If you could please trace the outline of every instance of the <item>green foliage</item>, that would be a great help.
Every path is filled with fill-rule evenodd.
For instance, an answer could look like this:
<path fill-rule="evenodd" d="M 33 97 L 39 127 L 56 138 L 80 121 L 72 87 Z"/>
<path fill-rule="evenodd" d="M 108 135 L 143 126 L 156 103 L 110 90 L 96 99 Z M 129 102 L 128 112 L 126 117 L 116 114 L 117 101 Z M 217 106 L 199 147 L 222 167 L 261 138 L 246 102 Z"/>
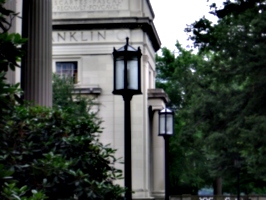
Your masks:
<path fill-rule="evenodd" d="M 0 67 L 0 72 L 9 70 L 7 69 L 9 68 L 15 71 L 15 67 L 19 67 L 18 61 L 19 62 L 20 61 L 20 57 L 24 54 L 23 53 L 21 46 L 26 40 L 22 38 L 21 37 L 19 34 L 15 33 L 11 33 L 11 34 L 4 32 L 3 34 L 3 31 L 0 35 L 0 63 L 1 69 Z M 0 8 L 1 10 L 1 6 Z"/>
<path fill-rule="evenodd" d="M 0 125 L 5 123 L 5 117 L 9 115 L 13 110 L 14 105 L 16 102 L 20 102 L 21 104 L 21 100 L 20 97 L 21 91 L 19 88 L 19 84 L 13 85 L 6 83 L 6 79 L 5 77 L 6 73 L 4 72 L 0 72 L 0 106 L 1 104 L 0 111 Z"/>
<path fill-rule="evenodd" d="M 77 118 L 75 108 L 69 109 L 53 109 L 38 107 L 29 107 L 26 105 L 16 105 L 16 101 L 9 101 L 9 107 L 5 107 L 5 111 L 1 116 L 2 122 L 0 126 L 0 199 L 7 200 L 19 199 L 26 200 L 61 199 L 120 199 L 124 191 L 120 186 L 113 183 L 114 180 L 121 178 L 121 171 L 114 168 L 114 165 L 117 160 L 114 156 L 115 150 L 99 142 L 99 135 L 101 131 L 99 119 L 93 114 L 82 112 Z M 16 87 L 13 88 L 4 82 L 4 76 L 1 80 L 4 89 L 0 95 L 7 103 L 10 98 L 6 98 L 18 93 Z"/>
<path fill-rule="evenodd" d="M 72 92 L 74 91 L 74 86 L 73 82 L 71 78 L 64 77 L 62 78 L 55 74 L 53 76 L 53 105 L 63 107 L 61 108 L 65 108 L 73 106 L 74 102 L 73 100 L 73 96 Z"/>
<path fill-rule="evenodd" d="M 266 16 L 265 11 L 266 6 L 265 1 L 258 1 L 239 0 L 224 2 L 224 9 L 218 10 L 212 5 L 212 13 L 220 19 L 216 25 L 204 18 L 199 20 L 186 29 L 200 53 L 186 57 L 184 53 L 179 54 L 175 59 L 173 55 L 166 53 L 159 59 L 158 68 L 165 67 L 165 69 L 158 71 L 160 77 L 158 86 L 162 87 L 174 97 L 171 105 L 178 110 L 177 116 L 179 122 L 176 126 L 179 134 L 172 142 L 187 149 L 188 155 L 193 152 L 189 147 L 197 149 L 202 158 L 197 162 L 202 163 L 210 178 L 223 177 L 224 192 L 235 193 L 236 174 L 239 170 L 241 191 L 245 193 L 264 191 L 266 169 L 265 165 L 266 161 L 265 135 L 266 130 L 265 121 L 266 109 L 265 105 L 266 91 L 265 56 L 266 52 L 265 45 Z M 237 159 L 241 164 L 240 169 L 234 164 Z M 199 58 L 200 62 L 195 62 L 194 57 Z M 183 148 L 172 147 L 172 151 Z M 189 173 L 178 170 L 184 174 Z M 191 53 L 186 50 L 187 55 Z M 162 59 L 165 63 L 161 64 Z M 198 178 L 203 177 L 199 174 Z M 181 59 L 185 64 L 179 61 Z M 165 73 L 169 69 L 169 73 Z"/>
<path fill-rule="evenodd" d="M 214 13 L 220 19 L 218 24 L 212 25 L 205 19 L 196 22 L 190 27 L 194 34 L 192 37 L 196 46 L 200 48 L 200 51 L 209 51 L 213 52 L 213 58 L 209 64 L 212 69 L 212 76 L 215 80 L 214 83 L 218 86 L 220 90 L 226 90 L 227 95 L 223 105 L 224 111 L 224 131 L 222 133 L 226 139 L 226 144 L 232 144 L 227 146 L 226 150 L 231 156 L 227 155 L 228 158 L 232 160 L 235 153 L 241 156 L 244 173 L 252 174 L 255 178 L 265 180 L 265 158 L 266 148 L 264 148 L 265 137 L 262 135 L 266 132 L 265 121 L 266 108 L 264 101 L 266 97 L 265 67 L 266 65 L 264 57 L 266 53 L 265 44 L 266 41 L 265 36 L 266 24 L 265 1 L 255 1 L 243 1 L 227 2 L 223 10 L 215 10 Z M 213 148 L 220 157 L 222 147 L 218 145 Z M 217 158 L 216 163 L 221 160 Z M 204 25 L 201 24 L 204 20 Z M 225 167 L 222 167 L 226 172 Z"/>
<path fill-rule="evenodd" d="M 28 189 L 27 186 L 24 186 L 18 189 L 15 183 L 5 183 L 4 187 L 3 188 L 2 197 L 0 197 L 4 200 L 44 200 L 48 198 L 41 192 L 37 192 L 39 191 L 33 190 L 31 191 L 32 195 L 33 196 L 27 197 L 24 196 Z"/>
<path fill-rule="evenodd" d="M 29 107 L 25 104 L 20 106 L 14 102 L 10 103 L 10 109 L 6 107 L 6 111 L 2 116 L 3 122 L 0 126 L 0 199 L 7 200 L 19 199 L 26 200 L 61 199 L 120 199 L 125 190 L 112 182 L 122 177 L 121 171 L 113 167 L 117 161 L 114 156 L 115 150 L 99 142 L 99 134 L 101 133 L 100 122 L 93 114 L 83 112 L 78 116 L 70 109 L 34 107 Z M 8 95 L 11 96 L 18 91 L 13 88 Z M 10 89 L 9 84 L 4 87 Z M 6 93 L 0 94 L 7 97 Z M 0 79 L 4 83 L 4 79 Z"/>
<path fill-rule="evenodd" d="M 12 20 L 16 15 L 13 11 L 5 9 L 3 6 L 6 0 L 0 0 L 0 61 L 0 122 L 0 132 L 1 136 L 5 134 L 4 128 L 6 123 L 10 116 L 14 111 L 14 105 L 17 103 L 21 103 L 20 95 L 21 91 L 19 88 L 19 84 L 15 85 L 11 85 L 6 82 L 5 76 L 8 69 L 14 70 L 15 66 L 19 66 L 18 63 L 23 53 L 21 49 L 21 45 L 26 41 L 21 38 L 19 34 L 9 34 L 7 33 L 10 28 L 12 24 Z M 12 176 L 14 172 L 13 168 L 8 168 L 5 164 L 0 164 L 0 193 L 1 199 L 6 200 L 44 200 L 45 196 L 42 192 L 34 190 L 29 197 L 25 197 L 24 195 L 27 189 L 27 186 L 23 186 L 20 188 L 17 187 L 15 182 Z M 6 156 L 5 152 L 1 152 L 0 157 L 3 158 Z M 5 141 L 1 141 L 0 147 L 1 149 Z"/>
<path fill-rule="evenodd" d="M 15 101 L 21 102 L 19 96 L 22 92 L 18 89 L 19 85 L 10 85 L 6 82 L 5 75 L 8 69 L 14 70 L 16 66 L 19 67 L 18 63 L 23 53 L 21 46 L 26 40 L 21 38 L 20 34 L 12 33 L 7 33 L 11 26 L 13 18 L 17 16 L 17 14 L 10 10 L 5 9 L 4 6 L 5 0 L 1 0 L 0 3 L 0 106 L 1 104 L 0 111 L 0 124 L 4 123 L 4 116 L 12 111 L 12 106 Z"/>
<path fill-rule="evenodd" d="M 175 135 L 171 138 L 170 147 L 171 160 L 170 161 L 170 173 L 172 193 L 179 194 L 197 194 L 198 189 L 206 185 L 211 184 L 212 179 L 210 177 L 206 165 L 207 165 L 204 154 L 202 132 L 189 129 L 195 127 L 190 125 L 193 119 L 189 117 L 192 105 L 197 105 L 195 92 L 201 96 L 200 87 L 202 83 L 202 78 L 199 73 L 206 63 L 205 57 L 201 55 L 195 55 L 190 51 L 183 49 L 179 43 L 176 44 L 178 52 L 177 57 L 164 47 L 162 50 L 162 57 L 156 56 L 156 67 L 158 75 L 157 77 L 156 86 L 165 90 L 171 100 L 168 106 L 169 106 L 174 110 L 176 110 L 175 121 Z"/>
<path fill-rule="evenodd" d="M 92 98 L 88 98 L 88 97 L 81 94 L 80 94 L 78 90 L 75 90 L 75 86 L 73 82 L 73 79 L 66 77 L 62 78 L 54 74 L 53 77 L 53 105 L 55 108 L 60 107 L 60 108 L 65 110 L 69 113 L 80 116 L 86 115 L 90 114 L 97 118 L 96 113 L 92 113 L 91 111 L 93 106 L 97 105 Z"/>
<path fill-rule="evenodd" d="M 7 71 L 10 67 L 10 69 L 15 70 L 15 67 L 19 67 L 18 61 L 19 62 L 22 55 L 23 55 L 23 51 L 21 45 L 25 43 L 27 39 L 23 39 L 19 34 L 15 33 L 8 33 L 9 29 L 11 28 L 13 19 L 19 14 L 5 8 L 3 4 L 7 1 L 5 0 L 1 0 L 0 3 L 0 72 Z"/>
<path fill-rule="evenodd" d="M 13 169 L 13 178 L 18 181 L 16 186 L 20 187 L 27 185 L 28 189 L 25 195 L 30 195 L 30 191 L 34 190 L 43 191 L 49 199 L 74 199 L 74 195 L 80 199 L 119 199 L 124 190 L 121 187 L 113 184 L 114 179 L 121 178 L 121 171 L 115 169 L 113 165 L 116 161 L 114 154 L 114 150 L 108 146 L 102 145 L 99 141 L 99 134 L 102 130 L 91 115 L 78 117 L 59 109 L 58 110 L 39 107 L 30 107 L 18 106 L 6 124 L 1 135 L 1 141 L 5 141 L 1 144 L 0 163 L 8 169 Z"/>
<path fill-rule="evenodd" d="M 71 106 L 71 110 L 66 107 L 57 108 L 29 107 L 24 103 L 24 105 L 16 105 L 16 101 L 12 101 L 6 97 L 11 97 L 18 92 L 16 88 L 9 85 L 4 82 L 4 75 L 1 80 L 3 87 L 0 94 L 8 105 L 1 116 L 2 122 L 0 125 L 0 182 L 0 198 L 4 200 L 18 199 L 27 200 L 60 199 L 120 199 L 125 189 L 113 183 L 113 181 L 122 177 L 121 171 L 113 167 L 117 161 L 114 156 L 115 150 L 99 142 L 99 134 L 101 133 L 100 120 L 93 114 L 89 114 L 86 109 L 82 111 L 83 104 L 77 104 L 72 101 L 65 104 Z M 76 110 L 78 105 L 81 105 L 80 109 Z"/>

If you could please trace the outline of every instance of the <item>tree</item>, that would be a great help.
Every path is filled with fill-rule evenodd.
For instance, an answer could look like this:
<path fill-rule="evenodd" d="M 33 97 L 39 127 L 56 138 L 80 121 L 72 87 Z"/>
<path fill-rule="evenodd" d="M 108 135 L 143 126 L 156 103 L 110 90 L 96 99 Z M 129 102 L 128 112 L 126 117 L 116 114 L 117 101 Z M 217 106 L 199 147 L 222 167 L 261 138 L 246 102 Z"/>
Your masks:
<path fill-rule="evenodd" d="M 75 86 L 73 82 L 73 79 L 66 77 L 62 77 L 62 78 L 55 74 L 53 76 L 53 85 L 52 83 L 53 91 L 53 106 L 56 108 L 60 107 L 62 109 L 66 110 L 67 112 L 77 116 L 82 116 L 90 114 L 97 118 L 97 113 L 95 113 L 91 112 L 92 107 L 98 104 L 96 103 L 95 103 L 93 98 L 88 98 L 80 93 L 79 94 L 79 89 L 75 90 Z"/>
<path fill-rule="evenodd" d="M 212 180 L 208 173 L 207 162 L 205 157 L 204 144 L 201 132 L 195 129 L 192 123 L 193 119 L 189 115 L 191 111 L 191 107 L 197 106 L 196 95 L 202 95 L 201 85 L 205 84 L 201 80 L 203 79 L 200 74 L 200 70 L 203 68 L 207 61 L 205 60 L 203 55 L 198 55 L 194 54 L 190 51 L 183 49 L 179 43 L 176 44 L 178 52 L 177 57 L 166 48 L 162 48 L 162 56 L 156 56 L 156 64 L 157 74 L 156 87 L 163 88 L 169 96 L 171 100 L 169 107 L 176 111 L 175 119 L 175 135 L 171 138 L 170 147 L 171 160 L 170 171 L 172 193 L 179 194 L 196 194 L 201 187 L 211 184 Z"/>
<path fill-rule="evenodd" d="M 197 147 L 201 156 L 204 166 L 211 178 L 223 177 L 224 191 L 232 193 L 236 192 L 235 183 L 237 174 L 239 169 L 234 164 L 236 160 L 240 161 L 241 190 L 246 193 L 262 191 L 265 183 L 265 161 L 263 156 L 265 152 L 264 144 L 265 120 L 265 106 L 264 102 L 265 96 L 265 62 L 263 58 L 265 53 L 265 1 L 235 1 L 234 3 L 227 1 L 223 10 L 215 10 L 215 4 L 212 12 L 220 18 L 217 25 L 203 18 L 193 24 L 186 29 L 191 35 L 190 37 L 200 52 L 193 56 L 199 58 L 202 62 L 197 62 L 186 55 L 190 55 L 189 51 L 180 53 L 176 58 L 167 50 L 163 50 L 163 58 L 157 58 L 159 80 L 158 87 L 165 88 L 172 101 L 170 105 L 177 109 L 178 124 L 176 126 L 178 134 L 172 141 L 172 153 L 176 149 L 179 160 L 185 152 L 192 154 L 188 147 Z M 179 163 L 180 169 L 172 168 L 172 172 L 179 181 L 181 176 L 176 171 L 184 174 L 189 172 L 183 171 Z M 185 166 L 184 159 L 178 162 Z M 185 150 L 182 154 L 182 146 Z"/>
<path fill-rule="evenodd" d="M 226 86 L 233 85 L 239 93 L 230 98 L 235 104 L 238 100 L 238 107 L 235 112 L 235 120 L 231 121 L 230 128 L 232 132 L 237 132 L 240 137 L 238 142 L 244 144 L 238 148 L 241 157 L 247 161 L 248 171 L 259 177 L 263 176 L 264 172 L 264 160 L 261 156 L 265 153 L 265 149 L 262 144 L 264 140 L 263 134 L 265 130 L 264 122 L 265 118 L 265 105 L 263 100 L 265 97 L 265 59 L 263 59 L 265 54 L 265 33 L 266 27 L 265 20 L 266 16 L 265 11 L 265 1 L 248 0 L 244 1 L 226 2 L 224 9 L 212 12 L 220 19 L 217 25 L 212 25 L 206 19 L 202 19 L 192 25 L 193 36 L 191 38 L 195 41 L 195 46 L 199 47 L 201 51 L 206 50 L 214 52 L 214 58 L 211 64 L 215 70 L 214 76 L 218 79 L 220 85 Z M 254 138 L 260 138 L 259 141 Z"/>
<path fill-rule="evenodd" d="M 185 30 L 191 34 L 190 38 L 194 41 L 194 46 L 198 48 L 200 53 L 211 53 L 211 58 L 203 69 L 202 74 L 205 81 L 209 80 L 207 87 L 202 92 L 202 98 L 198 98 L 198 108 L 194 107 L 191 113 L 190 117 L 195 116 L 192 123 L 197 129 L 202 131 L 202 135 L 205 141 L 205 146 L 210 153 L 207 157 L 209 161 L 211 173 L 215 176 L 222 176 L 227 180 L 231 177 L 235 177 L 237 169 L 234 164 L 234 160 L 239 159 L 241 163 L 240 174 L 241 179 L 242 191 L 246 193 L 260 189 L 262 184 L 256 185 L 256 183 L 265 183 L 265 159 L 264 155 L 266 150 L 264 146 L 265 138 L 264 134 L 266 130 L 265 121 L 265 105 L 264 100 L 266 96 L 265 83 L 265 59 L 263 59 L 265 54 L 265 32 L 266 28 L 265 17 L 265 1 L 247 0 L 241 0 L 237 1 L 228 1 L 224 3 L 224 8 L 220 10 L 216 9 L 214 3 L 212 13 L 219 18 L 218 24 L 213 24 L 205 18 L 200 19 Z"/>

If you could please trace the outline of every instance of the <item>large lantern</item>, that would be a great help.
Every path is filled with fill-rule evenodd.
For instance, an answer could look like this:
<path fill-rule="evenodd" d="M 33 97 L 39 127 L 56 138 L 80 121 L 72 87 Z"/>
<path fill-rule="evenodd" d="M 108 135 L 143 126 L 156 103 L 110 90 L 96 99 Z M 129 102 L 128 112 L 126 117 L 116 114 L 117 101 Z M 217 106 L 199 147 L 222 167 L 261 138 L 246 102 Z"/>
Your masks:
<path fill-rule="evenodd" d="M 126 45 L 122 47 L 117 50 L 114 48 L 113 54 L 114 60 L 114 85 L 113 94 L 118 95 L 127 95 L 129 94 L 133 96 L 133 95 L 142 94 L 141 91 L 141 76 L 140 65 L 141 51 L 139 46 L 137 50 L 128 44 L 129 39 L 127 36 L 126 41 Z"/>
<path fill-rule="evenodd" d="M 129 45 L 128 42 L 129 38 L 126 38 L 126 45 L 122 47 L 117 50 L 114 48 L 113 54 L 114 60 L 114 85 L 113 94 L 118 95 L 123 95 L 125 109 L 124 112 L 125 123 L 124 128 L 124 148 L 125 162 L 124 166 L 125 188 L 127 188 L 125 194 L 125 200 L 132 200 L 132 172 L 131 165 L 132 161 L 131 144 L 131 112 L 130 103 L 133 95 L 141 94 L 141 79 L 140 64 L 141 52 L 140 48 L 136 49 Z"/>

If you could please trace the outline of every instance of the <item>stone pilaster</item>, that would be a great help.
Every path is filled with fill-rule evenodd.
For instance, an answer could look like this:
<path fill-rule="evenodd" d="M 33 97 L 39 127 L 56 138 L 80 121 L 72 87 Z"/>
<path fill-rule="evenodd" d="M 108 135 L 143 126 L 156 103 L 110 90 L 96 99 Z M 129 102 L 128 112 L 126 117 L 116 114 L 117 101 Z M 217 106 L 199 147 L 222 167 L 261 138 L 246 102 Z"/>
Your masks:
<path fill-rule="evenodd" d="M 151 179 L 152 196 L 157 200 L 159 200 L 164 199 L 165 193 L 165 167 L 164 162 L 165 164 L 164 155 L 165 145 L 163 137 L 158 136 L 159 130 L 159 112 L 165 107 L 165 103 L 169 101 L 169 99 L 166 93 L 161 89 L 149 89 L 148 92 L 149 105 L 151 109 L 150 111 L 152 114 L 152 123 L 151 121 L 152 129 L 152 142 L 151 146 L 152 166 L 151 172 L 152 170 L 152 181 Z"/>
<path fill-rule="evenodd" d="M 8 83 L 13 84 L 15 84 L 16 83 L 15 78 L 15 71 L 13 71 L 10 69 L 8 69 L 6 76 Z M 4 5 L 5 8 L 9 10 L 11 10 L 15 12 L 16 12 L 16 1 L 14 0 L 11 0 L 7 1 Z M 17 31 L 15 30 L 16 26 L 16 18 L 15 18 L 11 21 L 9 17 L 7 20 L 8 21 L 12 23 L 12 25 L 9 30 L 9 33 L 13 33 Z"/>
<path fill-rule="evenodd" d="M 21 84 L 22 88 L 24 92 L 24 96 L 25 100 L 32 102 L 35 104 L 45 106 L 52 106 L 52 0 L 23 0 L 23 9 L 22 13 L 23 17 L 22 24 L 22 36 L 25 38 L 29 38 L 25 46 L 26 54 L 22 63 Z"/>
<path fill-rule="evenodd" d="M 164 138 L 159 136 L 158 135 L 159 130 L 158 129 L 159 114 L 160 110 L 156 110 L 153 117 L 153 145 L 152 143 L 153 149 L 153 193 L 152 191 L 153 196 L 157 199 L 163 198 L 165 194 L 165 176 L 164 159 L 164 147 L 165 149 L 164 142 Z"/>
<path fill-rule="evenodd" d="M 5 8 L 9 10 L 11 10 L 15 12 L 16 12 L 16 1 L 14 0 L 11 0 L 7 1 L 4 5 Z M 12 25 L 9 30 L 10 33 L 14 33 L 15 31 L 16 18 L 15 17 L 12 21 Z M 8 19 L 6 20 L 11 22 L 9 17 Z"/>

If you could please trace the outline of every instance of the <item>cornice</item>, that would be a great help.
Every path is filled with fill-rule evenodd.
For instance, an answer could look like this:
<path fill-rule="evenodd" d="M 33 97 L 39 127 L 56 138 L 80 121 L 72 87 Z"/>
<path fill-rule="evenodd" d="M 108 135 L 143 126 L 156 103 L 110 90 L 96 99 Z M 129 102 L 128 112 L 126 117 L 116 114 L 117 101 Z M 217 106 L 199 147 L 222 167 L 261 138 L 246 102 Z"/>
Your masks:
<path fill-rule="evenodd" d="M 137 17 L 126 17 L 122 18 L 102 18 L 94 19 L 96 18 L 90 19 L 54 19 L 53 22 L 53 30 L 85 30 L 106 29 L 141 29 L 145 32 L 146 32 L 150 39 L 152 43 L 155 52 L 159 50 L 161 45 L 161 43 L 153 22 L 150 18 L 146 17 L 139 18 Z"/>
<path fill-rule="evenodd" d="M 166 103 L 168 103 L 170 100 L 167 94 L 164 90 L 159 88 L 154 88 L 156 89 L 148 89 L 148 97 L 149 101 L 151 99 L 160 99 L 164 101 Z"/>
<path fill-rule="evenodd" d="M 150 0 L 146 0 L 147 3 L 152 15 L 152 18 L 156 17 L 155 16 L 152 6 L 150 2 Z"/>

